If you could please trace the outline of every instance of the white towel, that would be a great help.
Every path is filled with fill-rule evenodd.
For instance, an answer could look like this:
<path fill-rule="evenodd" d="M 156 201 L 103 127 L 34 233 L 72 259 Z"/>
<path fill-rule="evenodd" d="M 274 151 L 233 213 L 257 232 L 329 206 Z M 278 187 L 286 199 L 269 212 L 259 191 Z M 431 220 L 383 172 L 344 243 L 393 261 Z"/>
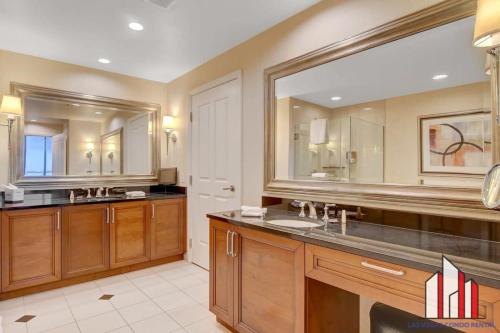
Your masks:
<path fill-rule="evenodd" d="M 144 197 L 146 196 L 145 192 L 141 191 L 130 191 L 125 193 L 127 197 Z"/>
<path fill-rule="evenodd" d="M 328 176 L 328 174 L 326 173 L 313 173 L 310 175 L 314 178 L 324 178 Z"/>
<path fill-rule="evenodd" d="M 241 206 L 241 214 L 242 216 L 253 217 L 260 217 L 264 216 L 267 212 L 267 208 L 263 208 L 255 206 Z"/>
<path fill-rule="evenodd" d="M 327 142 L 327 119 L 323 118 L 324 119 L 315 119 L 310 122 L 310 143 L 313 144 L 323 144 Z"/>

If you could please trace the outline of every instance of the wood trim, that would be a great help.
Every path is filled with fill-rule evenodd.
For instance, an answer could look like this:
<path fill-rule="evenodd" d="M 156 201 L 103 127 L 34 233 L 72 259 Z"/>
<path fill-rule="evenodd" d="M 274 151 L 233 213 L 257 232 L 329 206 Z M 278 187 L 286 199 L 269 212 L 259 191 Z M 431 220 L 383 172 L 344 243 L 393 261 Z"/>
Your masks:
<path fill-rule="evenodd" d="M 264 73 L 265 97 L 265 146 L 264 195 L 281 198 L 298 198 L 337 203 L 362 205 L 370 207 L 467 218 L 500 221 L 500 214 L 487 209 L 481 204 L 480 189 L 466 188 L 451 188 L 436 186 L 393 184 L 355 184 L 319 181 L 279 180 L 275 178 L 275 128 L 276 122 L 274 81 L 280 78 L 393 41 L 467 17 L 474 15 L 476 10 L 476 0 L 447 0 L 380 26 L 350 38 L 327 46 L 266 69 Z M 491 112 L 496 114 L 495 107 Z"/>
<path fill-rule="evenodd" d="M 0 293 L 0 301 L 41 292 L 55 289 L 103 278 L 143 269 L 152 267 L 177 261 L 183 260 L 183 254 L 174 256 L 136 264 L 124 266 L 106 271 L 66 279 L 59 281 L 12 291 Z"/>

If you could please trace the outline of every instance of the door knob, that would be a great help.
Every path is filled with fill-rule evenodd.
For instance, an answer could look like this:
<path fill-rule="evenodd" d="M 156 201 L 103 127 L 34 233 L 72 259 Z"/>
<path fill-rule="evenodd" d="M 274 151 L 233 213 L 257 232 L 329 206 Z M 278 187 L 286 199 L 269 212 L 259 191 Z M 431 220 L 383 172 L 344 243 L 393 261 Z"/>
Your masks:
<path fill-rule="evenodd" d="M 222 189 L 225 191 L 229 191 L 233 192 L 235 191 L 235 187 L 232 185 L 230 186 Z"/>

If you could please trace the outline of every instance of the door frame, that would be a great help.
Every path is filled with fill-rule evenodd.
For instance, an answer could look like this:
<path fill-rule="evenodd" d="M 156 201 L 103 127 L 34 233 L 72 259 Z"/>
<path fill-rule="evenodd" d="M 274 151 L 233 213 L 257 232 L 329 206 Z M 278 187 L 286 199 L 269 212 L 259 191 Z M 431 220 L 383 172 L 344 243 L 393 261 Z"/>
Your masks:
<path fill-rule="evenodd" d="M 192 245 L 193 225 L 189 220 L 193 210 L 193 203 L 190 199 L 192 196 L 192 185 L 190 181 L 190 177 L 192 174 L 192 137 L 193 134 L 191 117 L 192 107 L 192 98 L 196 95 L 234 80 L 239 87 L 236 98 L 241 119 L 240 132 L 241 140 L 240 153 L 240 175 L 241 175 L 239 192 L 242 201 L 243 171 L 243 132 L 242 134 L 243 112 L 242 97 L 243 93 L 242 86 L 242 70 L 238 69 L 223 76 L 199 86 L 189 92 L 187 104 L 188 130 L 188 151 L 187 168 L 188 172 L 186 181 L 187 187 L 187 210 L 186 219 L 188 227 L 187 228 L 187 249 L 185 258 L 188 262 L 192 262 Z"/>

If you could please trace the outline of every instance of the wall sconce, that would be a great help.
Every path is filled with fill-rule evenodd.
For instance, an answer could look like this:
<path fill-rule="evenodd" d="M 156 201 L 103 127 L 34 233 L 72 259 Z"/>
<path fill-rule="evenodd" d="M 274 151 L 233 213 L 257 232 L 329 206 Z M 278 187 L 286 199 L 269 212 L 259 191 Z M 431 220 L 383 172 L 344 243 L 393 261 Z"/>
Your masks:
<path fill-rule="evenodd" d="M 86 153 L 86 157 L 89 161 L 89 166 L 87 172 L 88 173 L 92 173 L 92 167 L 91 169 L 92 164 L 92 160 L 94 148 L 95 148 L 94 143 L 89 142 L 89 143 L 86 144 L 86 148 L 87 152 Z"/>
<path fill-rule="evenodd" d="M 116 150 L 116 145 L 112 143 L 108 145 L 108 149 L 109 151 L 107 155 L 107 156 L 110 161 L 111 167 L 110 169 L 110 173 L 114 173 L 114 168 L 113 164 L 114 158 L 114 153 Z"/>
<path fill-rule="evenodd" d="M 177 142 L 177 137 L 174 132 L 173 134 L 174 128 L 174 117 L 172 116 L 164 116 L 163 118 L 163 122 L 162 127 L 167 137 L 167 156 L 168 154 L 169 148 L 169 144 L 170 138 L 174 144 Z"/>
<path fill-rule="evenodd" d="M 497 0 L 478 0 L 473 43 L 477 47 L 485 47 L 494 48 L 500 45 L 500 2 Z"/>
<path fill-rule="evenodd" d="M 2 101 L 0 108 L 0 113 L 7 114 L 7 124 L 2 126 L 8 126 L 8 145 L 9 151 L 11 148 L 11 134 L 13 125 L 17 118 L 17 117 L 22 115 L 21 100 L 19 97 L 4 95 Z"/>

